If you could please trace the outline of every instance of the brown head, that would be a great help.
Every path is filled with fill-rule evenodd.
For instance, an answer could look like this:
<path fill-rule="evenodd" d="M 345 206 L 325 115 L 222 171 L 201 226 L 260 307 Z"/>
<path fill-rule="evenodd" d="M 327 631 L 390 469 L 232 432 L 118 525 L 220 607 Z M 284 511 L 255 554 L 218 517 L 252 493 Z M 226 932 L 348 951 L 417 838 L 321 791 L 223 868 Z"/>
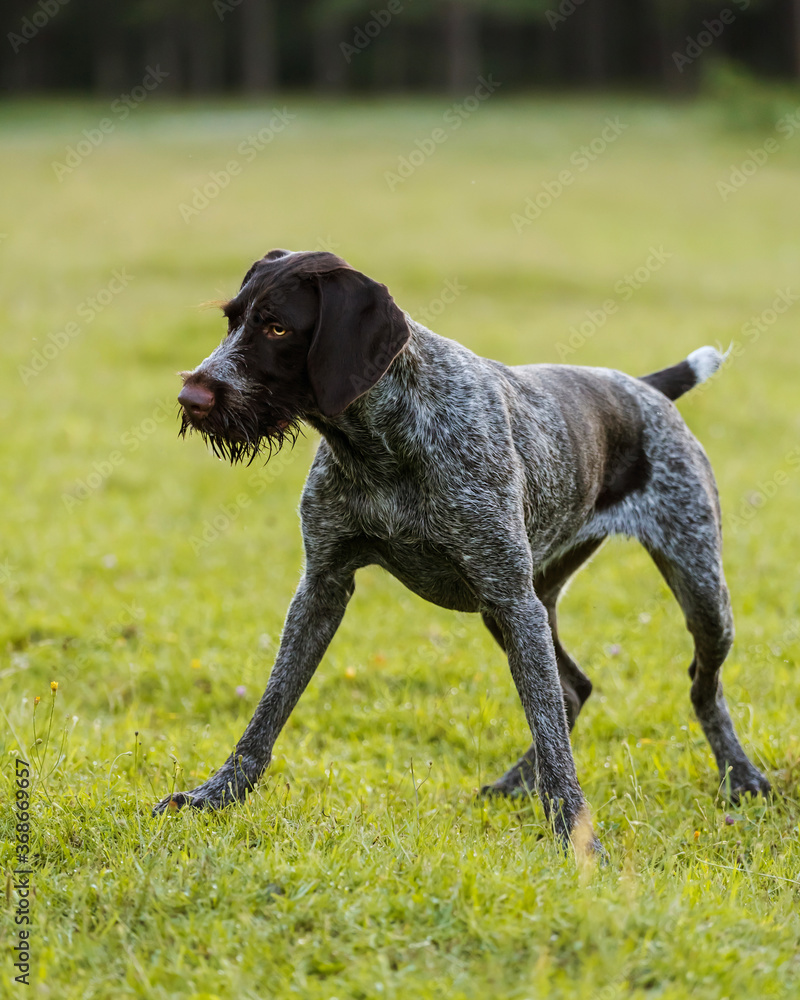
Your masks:
<path fill-rule="evenodd" d="M 405 317 L 384 286 L 365 276 L 332 253 L 273 250 L 250 267 L 236 296 L 222 307 L 229 329 L 220 346 L 193 371 L 181 373 L 185 383 L 178 398 L 182 408 L 182 433 L 195 429 L 209 441 L 214 452 L 232 461 L 251 460 L 264 449 L 271 450 L 297 431 L 299 422 L 306 416 L 336 417 L 378 382 L 411 336 Z"/>

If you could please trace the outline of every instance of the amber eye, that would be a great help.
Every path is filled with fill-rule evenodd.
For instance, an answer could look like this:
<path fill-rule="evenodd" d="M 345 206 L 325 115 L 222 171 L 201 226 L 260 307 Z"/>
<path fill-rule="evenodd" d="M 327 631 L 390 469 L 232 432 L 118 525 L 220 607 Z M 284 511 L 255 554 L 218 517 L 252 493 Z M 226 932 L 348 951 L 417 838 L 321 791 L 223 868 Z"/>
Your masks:
<path fill-rule="evenodd" d="M 284 328 L 274 324 L 270 324 L 264 328 L 268 335 L 279 337 L 286 335 L 288 331 Z"/>

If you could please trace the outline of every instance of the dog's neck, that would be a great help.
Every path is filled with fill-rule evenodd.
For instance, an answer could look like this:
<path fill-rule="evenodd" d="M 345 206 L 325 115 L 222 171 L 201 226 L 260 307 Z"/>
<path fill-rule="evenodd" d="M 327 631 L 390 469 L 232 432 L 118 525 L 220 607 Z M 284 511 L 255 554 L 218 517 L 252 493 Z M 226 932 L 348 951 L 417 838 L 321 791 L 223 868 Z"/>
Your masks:
<path fill-rule="evenodd" d="M 432 378 L 434 370 L 429 360 L 430 344 L 434 339 L 441 345 L 442 338 L 409 318 L 410 338 L 376 385 L 356 400 L 339 416 L 328 418 L 309 413 L 307 420 L 323 435 L 342 471 L 363 482 L 365 477 L 365 463 L 375 466 L 375 475 L 385 476 L 412 460 L 421 446 L 420 436 L 424 431 L 424 416 L 432 411 L 437 395 L 437 386 Z M 441 346 L 437 346 L 437 355 L 441 358 Z"/>

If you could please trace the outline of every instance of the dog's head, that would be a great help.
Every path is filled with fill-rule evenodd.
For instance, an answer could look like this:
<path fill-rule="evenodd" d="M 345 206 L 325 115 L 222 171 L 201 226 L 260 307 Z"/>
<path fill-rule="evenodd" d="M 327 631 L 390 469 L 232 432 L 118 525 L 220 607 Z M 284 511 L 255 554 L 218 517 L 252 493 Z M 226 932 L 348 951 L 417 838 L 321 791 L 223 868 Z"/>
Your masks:
<path fill-rule="evenodd" d="M 182 408 L 181 433 L 194 429 L 207 439 L 215 453 L 232 461 L 253 460 L 259 452 L 279 447 L 287 437 L 293 438 L 303 417 L 317 415 L 328 418 L 338 415 L 379 381 L 411 335 L 405 318 L 386 288 L 357 271 L 332 253 L 273 250 L 250 267 L 236 296 L 222 307 L 228 322 L 228 332 L 220 346 L 193 371 L 181 373 L 185 384 L 178 398 Z"/>

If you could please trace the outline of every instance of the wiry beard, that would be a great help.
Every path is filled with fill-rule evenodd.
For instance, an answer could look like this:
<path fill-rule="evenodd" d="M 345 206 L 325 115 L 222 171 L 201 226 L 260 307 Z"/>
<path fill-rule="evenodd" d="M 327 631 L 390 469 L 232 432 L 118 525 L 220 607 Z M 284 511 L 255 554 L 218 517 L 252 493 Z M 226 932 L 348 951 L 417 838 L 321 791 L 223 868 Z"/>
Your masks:
<path fill-rule="evenodd" d="M 265 455 L 266 462 L 288 442 L 293 446 L 303 431 L 297 414 L 288 412 L 282 413 L 270 407 L 268 431 L 258 429 L 264 426 L 264 417 L 259 421 L 259 414 L 255 408 L 241 403 L 235 408 L 216 408 L 199 425 L 193 422 L 182 408 L 179 437 L 185 437 L 187 433 L 197 433 L 210 448 L 214 455 L 234 465 L 240 463 L 250 466 L 259 455 Z"/>

